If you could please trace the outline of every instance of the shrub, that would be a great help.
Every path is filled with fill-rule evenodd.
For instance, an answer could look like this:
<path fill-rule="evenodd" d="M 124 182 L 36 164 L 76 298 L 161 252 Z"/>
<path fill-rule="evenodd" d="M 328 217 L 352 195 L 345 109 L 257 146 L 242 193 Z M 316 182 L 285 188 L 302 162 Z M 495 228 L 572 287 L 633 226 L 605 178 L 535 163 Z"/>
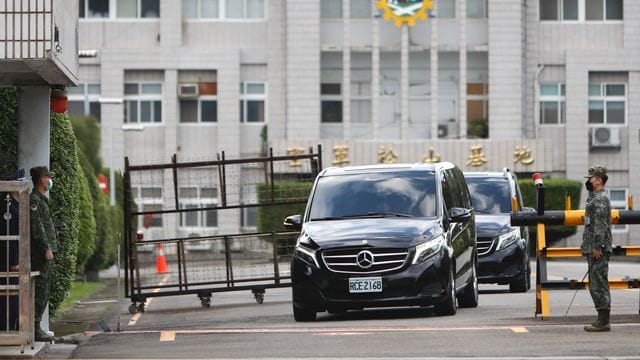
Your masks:
<path fill-rule="evenodd" d="M 282 182 L 274 184 L 274 197 L 273 202 L 293 200 L 294 199 L 302 201 L 298 204 L 294 204 L 259 207 L 257 211 L 257 227 L 259 232 L 274 232 L 284 231 L 283 222 L 286 216 L 291 215 L 304 213 L 306 202 L 313 184 L 312 182 Z M 264 184 L 258 184 L 258 200 L 259 204 L 265 204 L 271 202 L 271 186 Z"/>
<path fill-rule="evenodd" d="M 18 168 L 18 132 L 17 95 L 16 88 L 0 88 L 0 150 L 0 177 L 12 175 Z"/>
<path fill-rule="evenodd" d="M 78 248 L 76 266 L 76 273 L 83 273 L 85 265 L 93 253 L 95 248 L 96 236 L 96 221 L 94 216 L 93 201 L 89 187 L 89 179 L 95 179 L 91 167 L 89 167 L 89 174 L 87 174 L 85 169 L 81 165 L 80 174 L 78 181 L 79 189 L 78 240 Z M 88 163 L 80 152 L 79 156 Z"/>
<path fill-rule="evenodd" d="M 580 202 L 580 193 L 582 184 L 578 181 L 565 179 L 544 179 L 545 195 L 545 210 L 565 210 L 565 196 L 571 196 L 571 208 L 575 210 Z M 549 244 L 576 234 L 578 228 L 574 226 L 546 226 L 546 242 Z M 519 183 L 525 205 L 529 207 L 537 207 L 536 196 L 536 189 L 531 179 L 521 179 Z M 535 236 L 537 231 L 537 226 L 529 226 L 530 235 Z"/>
<path fill-rule="evenodd" d="M 77 139 L 80 151 L 85 155 L 93 170 L 93 174 L 98 173 L 102 166 L 102 161 L 100 157 L 100 145 L 101 141 L 100 134 L 100 128 L 95 118 L 91 117 L 83 117 L 79 118 L 71 118 L 74 132 Z"/>
<path fill-rule="evenodd" d="M 50 193 L 50 203 L 54 222 L 63 222 L 66 226 L 63 237 L 59 238 L 64 250 L 58 253 L 53 267 L 52 278 L 53 276 L 50 298 L 50 310 L 53 316 L 70 288 L 75 275 L 78 246 L 79 225 L 78 221 L 79 209 L 79 180 L 83 176 L 76 151 L 76 139 L 67 113 L 61 114 L 51 113 L 50 156 L 51 169 L 56 173 L 54 182 L 55 186 Z"/>

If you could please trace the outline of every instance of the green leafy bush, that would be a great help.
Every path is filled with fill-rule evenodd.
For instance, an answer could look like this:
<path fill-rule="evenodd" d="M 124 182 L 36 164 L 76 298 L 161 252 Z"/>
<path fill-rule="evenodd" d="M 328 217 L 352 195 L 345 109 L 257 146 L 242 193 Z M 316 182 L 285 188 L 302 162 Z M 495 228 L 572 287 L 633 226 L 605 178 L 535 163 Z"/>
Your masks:
<path fill-rule="evenodd" d="M 545 210 L 565 210 L 565 196 L 571 196 L 571 209 L 577 209 L 578 204 L 580 204 L 580 196 L 582 184 L 578 181 L 565 179 L 544 179 L 545 197 Z M 546 226 L 546 242 L 549 244 L 576 234 L 578 228 L 574 226 Z M 535 208 L 537 205 L 536 189 L 532 179 L 520 179 L 519 183 L 525 206 Z M 537 231 L 537 226 L 530 226 L 529 230 L 533 240 L 536 235 Z"/>
<path fill-rule="evenodd" d="M 76 273 L 83 273 L 85 265 L 94 251 L 96 238 L 96 221 L 94 216 L 93 201 L 90 191 L 89 184 L 89 179 L 94 179 L 92 168 L 87 169 L 91 172 L 87 175 L 84 167 L 81 167 L 81 175 L 78 180 L 79 190 L 79 214 L 78 221 L 79 225 L 78 244 L 78 249 L 76 265 Z M 79 156 L 87 162 L 81 152 Z"/>
<path fill-rule="evenodd" d="M 74 132 L 78 142 L 79 149 L 85 156 L 93 169 L 93 174 L 98 173 L 102 166 L 102 161 L 100 157 L 100 146 L 101 142 L 100 133 L 100 128 L 96 119 L 92 117 L 83 117 L 79 118 L 71 118 Z"/>
<path fill-rule="evenodd" d="M 277 232 L 284 231 L 283 222 L 287 215 L 303 214 L 305 209 L 307 199 L 311 190 L 313 182 L 282 182 L 274 184 L 274 197 L 273 202 L 286 201 L 290 201 L 294 199 L 300 200 L 300 204 L 294 204 L 258 207 L 257 211 L 257 227 L 259 232 Z M 271 203 L 271 186 L 264 184 L 257 185 L 258 195 L 258 203 L 263 204 Z"/>
<path fill-rule="evenodd" d="M 18 134 L 17 93 L 15 88 L 10 87 L 8 88 L 0 88 L 0 149 L 3 149 L 0 152 L 0 177 L 12 175 L 18 168 Z"/>
<path fill-rule="evenodd" d="M 83 175 L 76 151 L 76 139 L 67 113 L 61 114 L 52 113 L 50 118 L 51 122 L 50 147 L 50 160 L 51 168 L 56 174 L 54 181 L 55 185 L 50 194 L 50 201 L 53 218 L 55 222 L 63 222 L 66 226 L 64 231 L 65 235 L 60 239 L 64 249 L 56 255 L 54 267 L 50 301 L 50 310 L 53 316 L 70 288 L 75 275 L 78 247 L 79 221 L 79 181 Z"/>

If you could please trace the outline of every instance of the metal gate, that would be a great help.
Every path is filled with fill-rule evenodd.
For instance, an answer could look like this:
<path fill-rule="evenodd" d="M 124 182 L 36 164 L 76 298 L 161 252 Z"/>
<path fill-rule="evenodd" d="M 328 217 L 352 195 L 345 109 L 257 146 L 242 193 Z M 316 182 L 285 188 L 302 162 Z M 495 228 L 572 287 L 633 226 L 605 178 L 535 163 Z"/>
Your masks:
<path fill-rule="evenodd" d="M 306 155 L 297 149 L 293 155 L 274 156 L 271 148 L 268 156 L 244 159 L 226 159 L 223 151 L 214 161 L 179 162 L 174 154 L 171 163 L 131 165 L 125 157 L 124 190 L 125 215 L 125 295 L 131 299 L 130 312 L 144 311 L 147 298 L 165 296 L 196 294 L 205 308 L 210 306 L 212 293 L 226 291 L 251 290 L 257 302 L 263 303 L 265 289 L 290 286 L 290 259 L 297 233 L 285 232 L 281 225 L 284 215 L 300 213 L 306 204 L 311 184 L 322 166 L 321 148 L 318 144 L 317 152 L 312 147 Z M 267 224 L 277 223 L 281 226 L 257 233 L 256 222 Z"/>

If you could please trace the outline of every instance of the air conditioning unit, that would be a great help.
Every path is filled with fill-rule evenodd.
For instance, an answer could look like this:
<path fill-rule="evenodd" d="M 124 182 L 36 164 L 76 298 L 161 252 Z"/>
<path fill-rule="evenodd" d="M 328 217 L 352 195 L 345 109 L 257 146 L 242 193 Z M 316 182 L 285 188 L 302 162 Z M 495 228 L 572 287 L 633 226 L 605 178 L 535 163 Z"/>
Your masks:
<path fill-rule="evenodd" d="M 438 138 L 457 138 L 458 136 L 458 130 L 457 123 L 453 122 L 447 122 L 449 123 L 438 124 Z"/>
<path fill-rule="evenodd" d="M 591 148 L 619 148 L 621 144 L 620 135 L 620 128 L 616 127 L 593 127 L 591 130 L 591 134 L 590 138 L 591 142 Z"/>
<path fill-rule="evenodd" d="M 185 83 L 183 84 L 179 84 L 178 92 L 178 96 L 181 98 L 193 98 L 198 96 L 199 94 L 199 88 L 197 83 Z"/>

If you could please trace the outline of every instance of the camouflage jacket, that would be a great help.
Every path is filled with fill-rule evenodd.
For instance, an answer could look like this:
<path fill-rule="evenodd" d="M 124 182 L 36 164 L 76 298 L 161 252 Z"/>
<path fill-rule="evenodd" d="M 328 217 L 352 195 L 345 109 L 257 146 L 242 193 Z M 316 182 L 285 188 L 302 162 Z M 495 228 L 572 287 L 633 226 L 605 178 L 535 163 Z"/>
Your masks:
<path fill-rule="evenodd" d="M 585 225 L 581 250 L 583 254 L 591 254 L 594 249 L 601 248 L 603 252 L 612 253 L 611 212 L 610 201 L 604 190 L 596 192 L 590 193 L 586 203 L 584 222 Z"/>
<path fill-rule="evenodd" d="M 56 238 L 56 231 L 49 207 L 48 200 L 43 194 L 34 189 L 30 196 L 30 209 L 31 251 L 32 263 L 35 262 L 39 263 L 44 261 L 44 255 L 47 249 L 51 249 L 53 253 L 58 251 L 58 242 Z"/>

